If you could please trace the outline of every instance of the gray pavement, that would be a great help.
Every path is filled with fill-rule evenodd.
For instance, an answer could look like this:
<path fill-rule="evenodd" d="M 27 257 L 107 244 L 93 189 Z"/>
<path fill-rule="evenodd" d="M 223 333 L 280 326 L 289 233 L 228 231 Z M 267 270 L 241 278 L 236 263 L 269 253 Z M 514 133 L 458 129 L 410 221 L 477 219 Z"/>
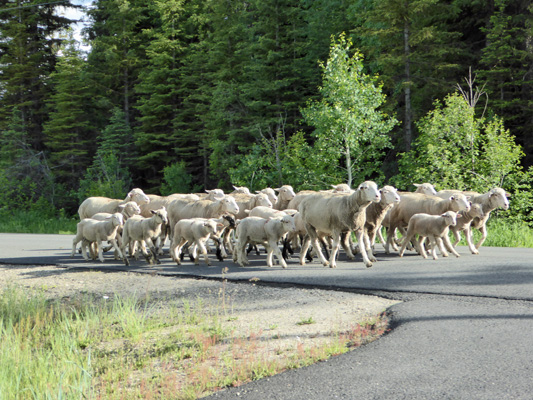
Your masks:
<path fill-rule="evenodd" d="M 404 300 L 390 309 L 392 320 L 392 330 L 378 341 L 348 353 L 303 369 L 288 371 L 273 377 L 219 392 L 210 397 L 217 399 L 382 399 L 533 399 L 533 249 L 511 248 L 482 248 L 480 255 L 472 256 L 465 247 L 458 250 L 462 257 L 426 260 L 412 253 L 402 258 L 377 251 L 378 262 L 370 269 L 365 268 L 361 260 L 349 262 L 341 256 L 337 269 L 324 268 L 316 262 L 301 267 L 294 258 L 285 271 L 281 267 L 267 268 L 263 256 L 253 256 L 251 266 L 242 269 L 229 261 L 221 263 L 213 259 L 213 267 L 195 266 L 188 262 L 178 267 L 166 257 L 159 266 L 151 267 L 140 261 L 128 267 L 106 255 L 105 263 L 85 262 L 79 254 L 70 258 L 71 236 L 44 235 L 0 234 L 0 264 L 55 265 L 68 268 L 93 268 L 158 273 L 169 275 L 242 281 L 256 280 L 269 284 L 314 287 L 372 294 Z"/>

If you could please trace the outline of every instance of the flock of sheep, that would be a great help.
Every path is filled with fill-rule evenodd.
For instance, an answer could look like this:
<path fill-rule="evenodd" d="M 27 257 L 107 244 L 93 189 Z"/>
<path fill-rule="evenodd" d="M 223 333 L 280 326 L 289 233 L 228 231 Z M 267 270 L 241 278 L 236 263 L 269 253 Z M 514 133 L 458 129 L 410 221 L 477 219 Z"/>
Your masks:
<path fill-rule="evenodd" d="M 427 259 L 426 249 L 437 259 L 437 247 L 444 257 L 450 252 L 459 258 L 455 248 L 463 231 L 471 253 L 476 254 L 487 236 L 486 223 L 492 211 L 500 207 L 507 211 L 509 194 L 500 188 L 495 188 L 484 194 L 455 190 L 436 191 L 430 183 L 416 184 L 416 192 L 399 192 L 392 186 L 378 187 L 373 181 L 365 181 L 354 190 L 344 184 L 334 185 L 332 190 L 295 192 L 289 184 L 276 189 L 267 188 L 252 194 L 246 187 L 237 187 L 228 195 L 218 188 L 197 194 L 174 194 L 169 196 L 147 195 L 140 189 L 132 189 L 124 200 L 101 197 L 90 197 L 83 201 L 78 210 L 80 218 L 72 247 L 73 257 L 80 242 L 83 259 L 96 258 L 103 262 L 104 242 L 110 242 L 116 257 L 129 265 L 128 257 L 138 258 L 140 251 L 150 264 L 159 263 L 167 238 L 170 242 L 169 256 L 180 265 L 186 244 L 191 258 L 198 265 L 200 253 L 209 266 L 208 247 L 209 238 L 216 244 L 217 259 L 222 260 L 231 252 L 234 261 L 241 266 L 249 265 L 247 255 L 253 246 L 263 245 L 267 252 L 267 266 L 272 267 L 274 254 L 283 268 L 287 266 L 285 259 L 295 246 L 300 246 L 300 265 L 316 255 L 324 266 L 335 268 L 338 251 L 341 245 L 350 261 L 355 259 L 354 253 L 360 253 L 367 268 L 377 261 L 373 253 L 377 236 L 383 244 L 386 254 L 393 249 L 402 256 L 408 246 Z M 480 229 L 482 236 L 478 243 L 473 244 L 472 229 Z M 452 244 L 449 235 L 450 230 L 455 238 Z M 402 239 L 398 240 L 397 231 L 402 232 Z M 382 234 L 383 227 L 386 231 L 386 239 Z M 279 247 L 283 242 L 283 254 Z"/>

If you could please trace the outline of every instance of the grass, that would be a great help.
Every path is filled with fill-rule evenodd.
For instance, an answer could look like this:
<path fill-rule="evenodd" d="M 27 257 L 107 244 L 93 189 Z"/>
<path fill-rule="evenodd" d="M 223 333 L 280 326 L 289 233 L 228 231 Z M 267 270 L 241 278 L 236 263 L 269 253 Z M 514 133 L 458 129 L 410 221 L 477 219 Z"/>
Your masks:
<path fill-rule="evenodd" d="M 207 309 L 200 300 L 192 302 L 172 299 L 164 302 L 153 302 L 133 296 L 125 298 L 115 296 L 96 298 L 87 295 L 58 301 L 47 301 L 37 289 L 29 292 L 25 288 L 10 286 L 0 293 L 0 398 L 13 399 L 195 399 L 227 386 L 234 386 L 276 374 L 286 369 L 302 367 L 344 352 L 378 337 L 386 331 L 388 322 L 385 315 L 381 315 L 361 325 L 356 325 L 344 332 L 333 332 L 329 341 L 317 346 L 305 346 L 299 343 L 294 349 L 280 349 L 274 357 L 256 331 L 242 337 L 235 334 L 220 305 Z"/>
<path fill-rule="evenodd" d="M 74 235 L 76 232 L 76 225 L 79 219 L 74 217 L 70 218 L 61 213 L 57 216 L 51 217 L 43 217 L 42 213 L 38 211 L 14 211 L 0 210 L 0 232 L 7 233 L 24 233 L 47 234 L 69 234 Z"/>

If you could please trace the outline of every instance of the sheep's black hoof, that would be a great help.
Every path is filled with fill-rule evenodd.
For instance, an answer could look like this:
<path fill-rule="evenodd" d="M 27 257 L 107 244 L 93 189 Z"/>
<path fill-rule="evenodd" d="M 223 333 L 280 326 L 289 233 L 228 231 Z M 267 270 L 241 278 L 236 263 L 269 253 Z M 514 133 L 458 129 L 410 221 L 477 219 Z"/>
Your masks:
<path fill-rule="evenodd" d="M 220 248 L 217 248 L 216 251 L 216 256 L 219 261 L 224 261 L 224 258 L 222 257 L 222 253 Z"/>

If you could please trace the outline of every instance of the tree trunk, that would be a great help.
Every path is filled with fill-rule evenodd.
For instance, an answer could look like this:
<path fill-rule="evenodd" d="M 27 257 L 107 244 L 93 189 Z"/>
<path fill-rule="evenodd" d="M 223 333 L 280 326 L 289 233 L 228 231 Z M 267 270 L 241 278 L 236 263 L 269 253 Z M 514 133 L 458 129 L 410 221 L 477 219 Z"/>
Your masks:
<path fill-rule="evenodd" d="M 411 108 L 411 88 L 410 65 L 409 30 L 409 25 L 407 20 L 404 26 L 404 44 L 405 66 L 405 79 L 404 83 L 405 99 L 405 113 L 404 132 L 405 148 L 407 152 L 411 149 L 412 135 Z"/>

